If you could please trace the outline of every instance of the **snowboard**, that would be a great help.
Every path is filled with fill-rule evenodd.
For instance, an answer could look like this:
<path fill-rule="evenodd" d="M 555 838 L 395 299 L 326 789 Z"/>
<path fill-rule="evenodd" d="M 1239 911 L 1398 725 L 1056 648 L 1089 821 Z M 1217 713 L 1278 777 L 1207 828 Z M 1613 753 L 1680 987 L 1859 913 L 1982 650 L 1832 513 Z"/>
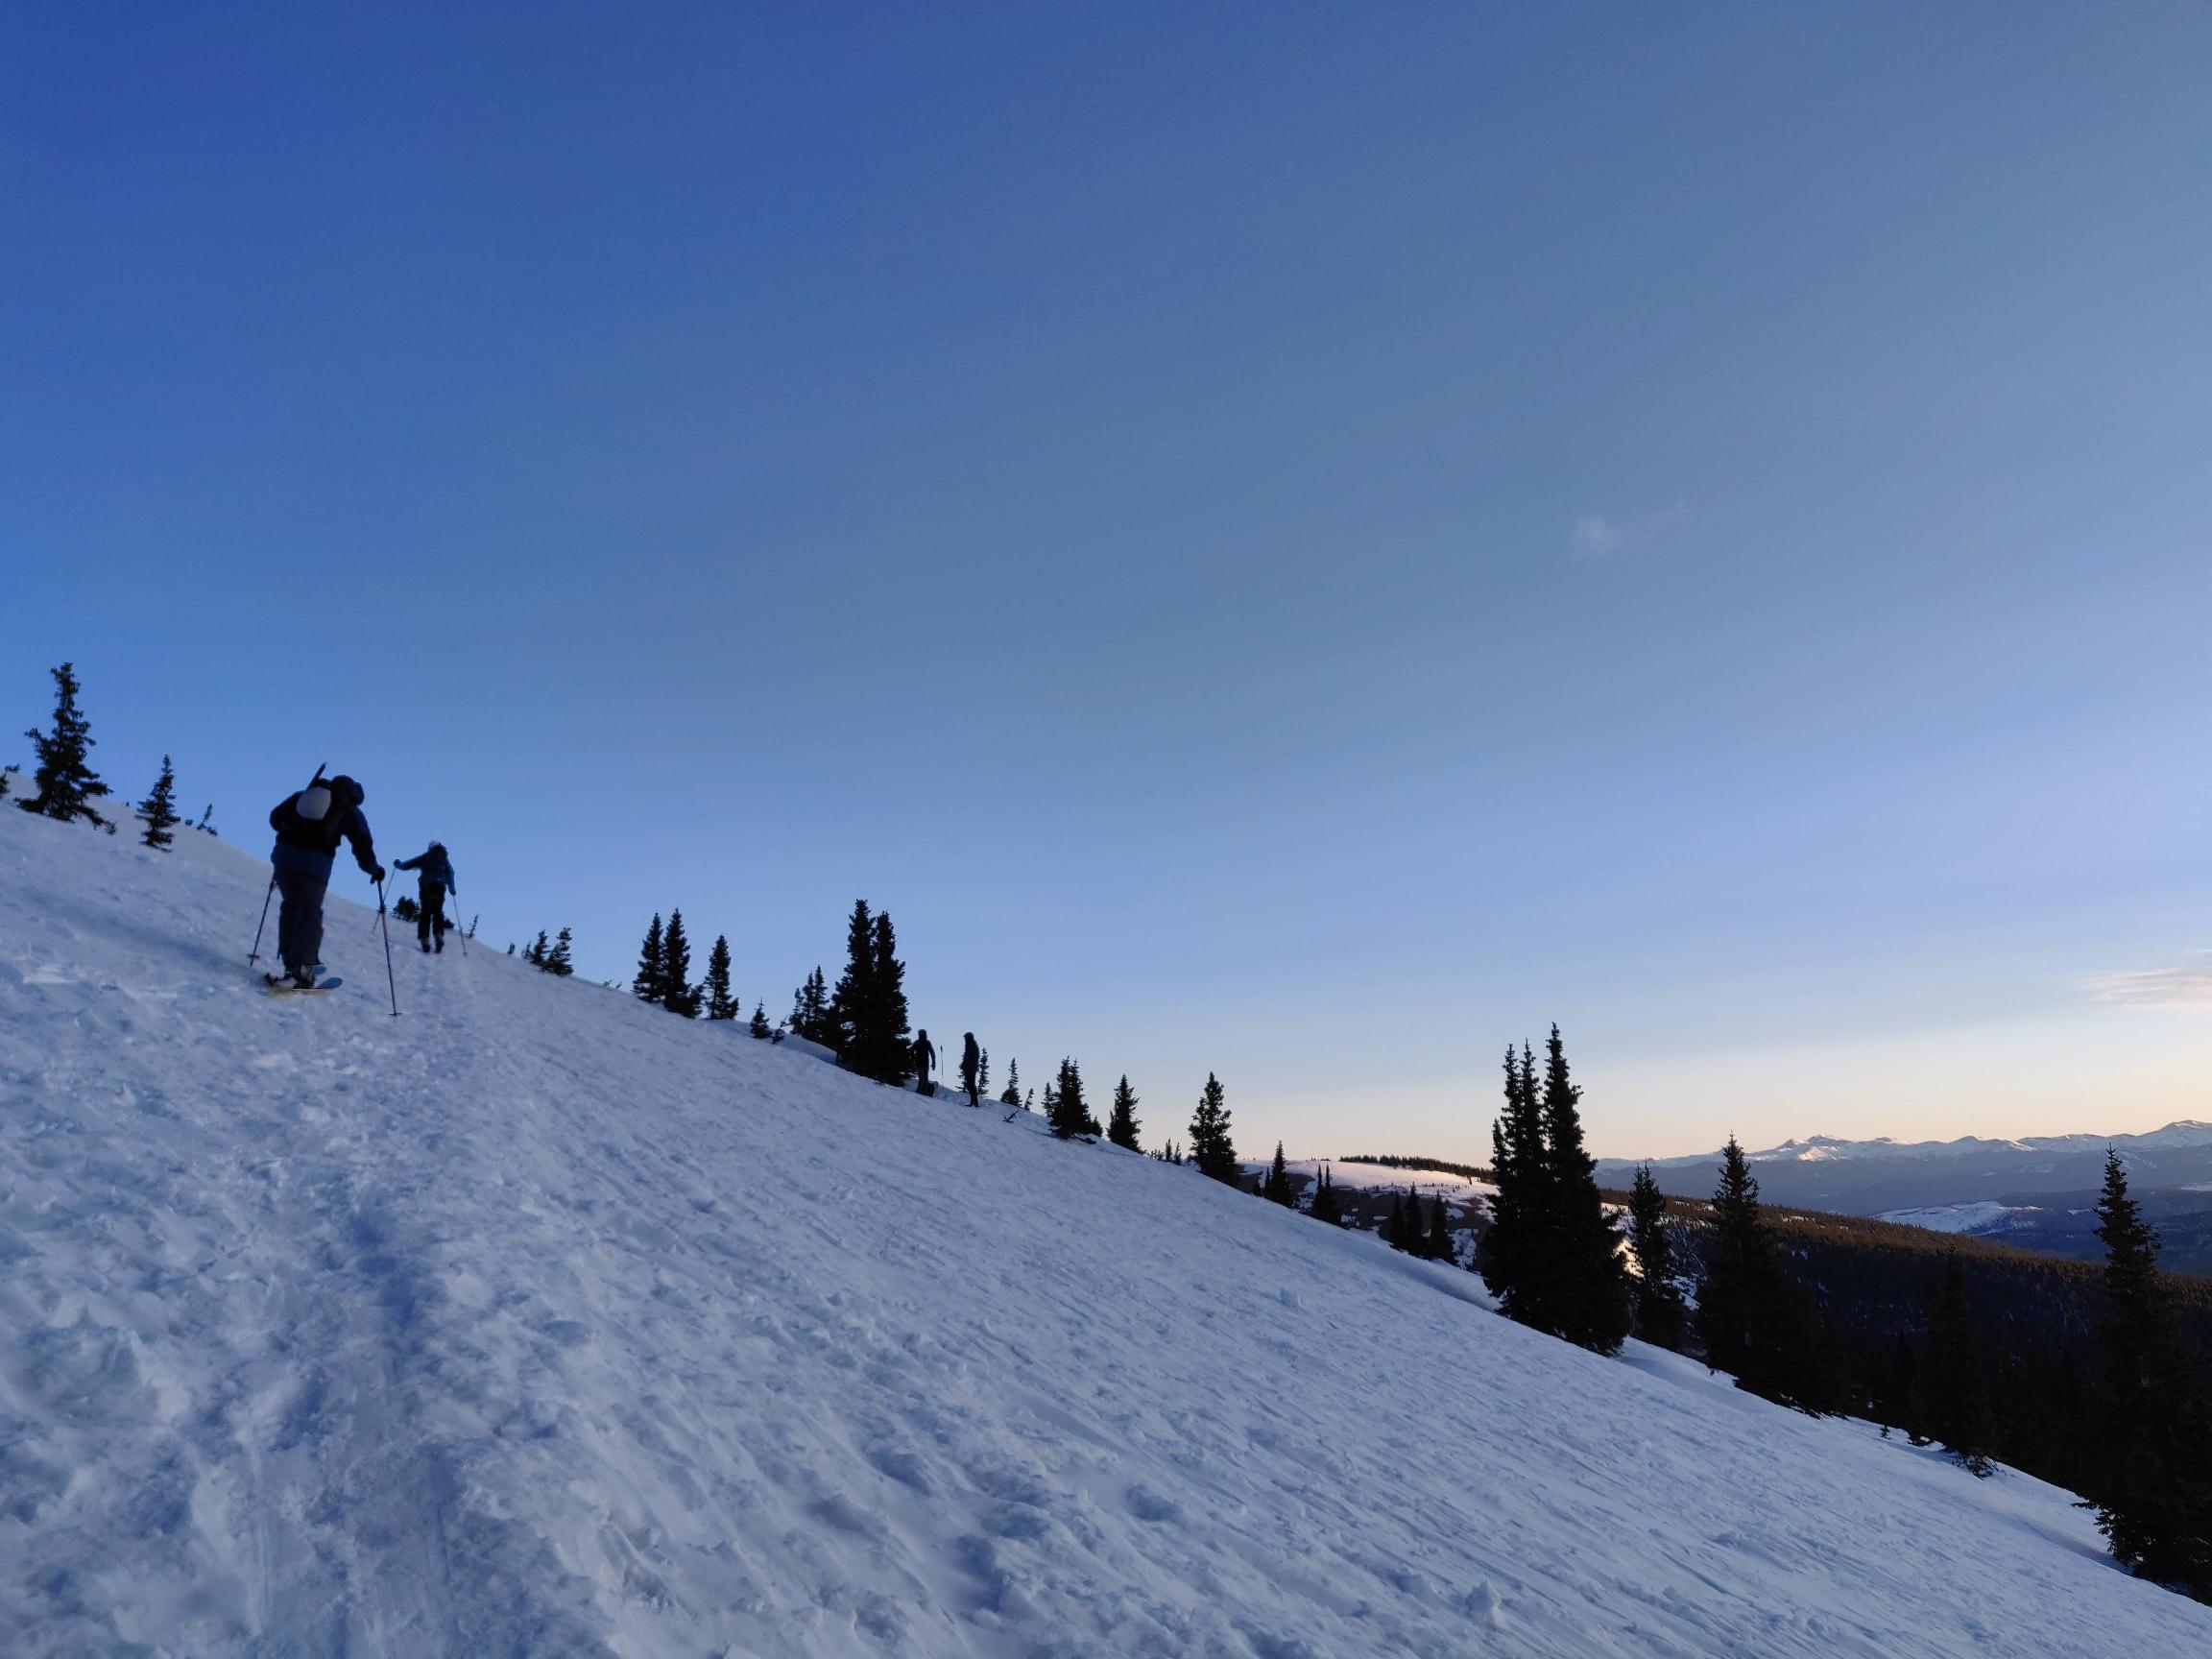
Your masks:
<path fill-rule="evenodd" d="M 299 986 L 276 975 L 264 974 L 263 978 L 272 995 L 306 994 L 325 992 L 342 987 L 343 979 L 335 976 L 320 979 L 311 986 Z"/>

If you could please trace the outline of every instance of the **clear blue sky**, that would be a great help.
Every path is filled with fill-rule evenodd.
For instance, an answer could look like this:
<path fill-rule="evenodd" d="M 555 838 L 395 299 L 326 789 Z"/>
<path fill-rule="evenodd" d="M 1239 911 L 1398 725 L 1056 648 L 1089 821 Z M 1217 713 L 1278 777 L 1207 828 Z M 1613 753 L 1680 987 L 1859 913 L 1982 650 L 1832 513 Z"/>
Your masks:
<path fill-rule="evenodd" d="M 2209 1115 L 2205 730 L 2212 570 L 2212 12 L 2200 7 L 1114 6 L 15 7 L 0 24 L 0 731 L 45 720 L 48 664 L 74 658 L 110 774 L 136 794 L 170 750 L 187 801 L 258 852 L 261 815 L 321 759 L 359 776 L 388 856 L 443 835 L 492 946 L 570 924 L 586 973 L 627 975 L 646 916 L 675 904 L 777 1014 L 863 894 L 896 917 L 918 1020 L 1043 1076 L 1068 1051 L 1101 1089 L 1126 1070 L 1154 1140 L 1219 1070 L 1246 1145 L 1477 1153 L 1505 1042 L 1563 1023 L 1604 1153 L 1669 1153 L 1789 1135 L 2131 1129 Z"/>

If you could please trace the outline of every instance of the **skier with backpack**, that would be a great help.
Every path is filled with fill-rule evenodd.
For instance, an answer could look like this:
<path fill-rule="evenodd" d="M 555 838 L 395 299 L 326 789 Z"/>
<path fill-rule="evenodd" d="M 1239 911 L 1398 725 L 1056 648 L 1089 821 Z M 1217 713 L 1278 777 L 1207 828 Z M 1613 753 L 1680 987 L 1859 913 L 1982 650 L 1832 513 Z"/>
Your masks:
<path fill-rule="evenodd" d="M 375 856 L 371 832 L 360 808 L 366 793 L 358 782 L 344 774 L 325 781 L 319 772 L 308 787 L 287 797 L 269 815 L 276 839 L 272 855 L 275 881 L 283 902 L 279 912 L 278 955 L 293 988 L 312 989 L 320 963 L 324 899 L 341 838 L 350 843 L 357 865 L 379 884 L 386 872 Z M 281 983 L 274 974 L 263 975 L 273 987 Z"/>
<path fill-rule="evenodd" d="M 962 1084 L 969 1097 L 968 1103 L 973 1109 L 979 1106 L 980 1053 L 974 1033 L 964 1033 L 964 1048 L 960 1066 Z"/>
<path fill-rule="evenodd" d="M 458 891 L 449 858 L 442 842 L 432 841 L 424 853 L 414 858 L 398 860 L 392 868 L 398 871 L 413 871 L 419 873 L 419 911 L 417 926 L 420 947 L 424 953 L 432 952 L 434 936 L 436 952 L 442 953 L 444 937 L 451 926 L 443 909 L 445 897 Z"/>
<path fill-rule="evenodd" d="M 936 1053 L 926 1029 L 920 1029 L 910 1051 L 918 1076 L 916 1092 L 926 1096 L 934 1096 L 935 1088 L 930 1079 L 930 1072 L 936 1062 Z"/>

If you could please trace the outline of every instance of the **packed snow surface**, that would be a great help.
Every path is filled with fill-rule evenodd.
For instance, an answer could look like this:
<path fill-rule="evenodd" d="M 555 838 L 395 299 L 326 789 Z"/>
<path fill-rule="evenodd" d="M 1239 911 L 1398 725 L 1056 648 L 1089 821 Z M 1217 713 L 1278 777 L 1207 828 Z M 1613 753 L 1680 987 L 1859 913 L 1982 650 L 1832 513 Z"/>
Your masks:
<path fill-rule="evenodd" d="M 2119 1655 L 2212 1651 L 2212 1612 L 2116 1572 L 2065 1495 L 2011 1473 L 1986 1483 L 1862 1427 L 1778 1412 L 1648 1349 L 1598 1359 L 1496 1318 L 1469 1274 L 1412 1261 L 1159 1163 L 857 1081 L 811 1059 L 492 954 L 397 957 L 402 1019 L 393 1020 L 366 911 L 333 902 L 325 955 L 349 986 L 327 997 L 268 997 L 242 962 L 265 881 L 257 859 L 187 834 L 171 855 L 0 809 L 0 1647 L 29 1655 Z M 945 1010 L 944 1027 L 988 1026 L 984 1010 Z"/>

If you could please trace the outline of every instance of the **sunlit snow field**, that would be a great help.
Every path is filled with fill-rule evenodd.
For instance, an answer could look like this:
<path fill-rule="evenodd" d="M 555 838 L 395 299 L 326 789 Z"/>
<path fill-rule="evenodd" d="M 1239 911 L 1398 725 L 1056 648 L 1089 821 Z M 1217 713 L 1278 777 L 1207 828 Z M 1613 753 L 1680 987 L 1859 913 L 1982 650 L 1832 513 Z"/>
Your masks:
<path fill-rule="evenodd" d="M 269 998 L 244 963 L 267 875 L 256 856 L 186 832 L 169 857 L 8 806 L 0 828 L 0 1651 L 28 1655 L 2159 1655 L 2212 1651 L 2212 1611 L 2124 1576 L 2065 1494 L 2008 1472 L 1985 1483 L 1863 1427 L 1776 1411 L 1651 1349 L 1600 1360 L 1496 1318 L 1476 1281 L 1111 1147 L 1055 1143 L 1038 1121 L 879 1089 L 732 1027 L 686 1023 L 592 984 L 549 979 L 502 955 L 397 951 L 398 1021 L 367 910 L 333 902 L 325 957 L 348 987 L 325 998 Z M 1198 1083 L 1141 1079 L 1156 1141 Z M 1471 1064 L 1469 1114 L 1488 1112 L 1488 1056 Z"/>

